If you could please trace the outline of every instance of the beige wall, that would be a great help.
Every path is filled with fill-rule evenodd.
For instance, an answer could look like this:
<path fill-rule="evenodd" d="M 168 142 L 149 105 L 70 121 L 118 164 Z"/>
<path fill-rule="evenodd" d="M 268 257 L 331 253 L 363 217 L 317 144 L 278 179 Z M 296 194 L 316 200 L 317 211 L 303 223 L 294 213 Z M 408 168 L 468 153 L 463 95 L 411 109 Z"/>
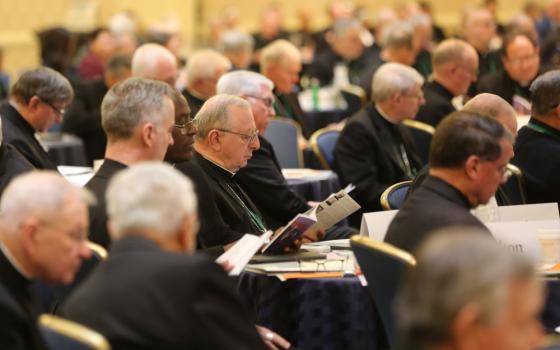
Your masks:
<path fill-rule="evenodd" d="M 179 22 L 185 41 L 186 50 L 190 50 L 198 43 L 197 39 L 207 34 L 207 22 L 219 14 L 225 7 L 232 6 L 239 8 L 241 26 L 248 30 L 254 30 L 258 25 L 259 14 L 270 1 L 247 0 L 73 0 L 0 0 L 0 47 L 5 49 L 4 68 L 12 75 L 23 69 L 36 66 L 38 62 L 37 45 L 34 32 L 43 28 L 54 25 L 64 25 L 73 18 L 78 18 L 78 23 L 86 27 L 93 25 L 104 24 L 111 15 L 120 10 L 131 10 L 135 12 L 143 25 L 147 26 L 163 18 L 174 18 Z M 309 1 L 293 0 L 284 0 L 280 2 L 284 7 L 285 25 L 289 28 L 298 28 L 296 14 L 300 6 L 306 7 L 313 15 L 313 26 L 317 28 L 324 26 L 327 21 L 325 10 L 328 0 L 313 0 Z M 436 22 L 448 28 L 453 28 L 457 26 L 462 8 L 466 5 L 477 5 L 481 0 L 452 1 L 448 0 L 432 0 L 435 11 Z M 500 0 L 499 17 L 503 22 L 520 10 L 526 0 Z M 355 2 L 366 4 L 371 14 L 383 6 L 392 6 L 396 1 L 385 0 L 367 1 L 359 0 Z"/>

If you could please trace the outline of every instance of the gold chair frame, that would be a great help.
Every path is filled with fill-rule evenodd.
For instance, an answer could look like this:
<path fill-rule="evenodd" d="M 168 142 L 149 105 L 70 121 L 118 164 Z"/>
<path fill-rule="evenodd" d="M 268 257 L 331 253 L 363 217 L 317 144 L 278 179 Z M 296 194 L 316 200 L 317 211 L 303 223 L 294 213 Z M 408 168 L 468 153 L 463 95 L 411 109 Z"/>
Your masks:
<path fill-rule="evenodd" d="M 311 135 L 310 139 L 310 143 L 312 150 L 318 159 L 323 169 L 330 170 L 331 168 L 329 165 L 322 152 L 318 145 L 317 141 L 320 136 L 326 133 L 332 132 L 336 132 L 340 134 L 340 130 L 335 130 L 324 128 L 323 128 L 316 131 Z"/>
<path fill-rule="evenodd" d="M 38 322 L 42 326 L 65 336 L 96 350 L 110 350 L 111 348 L 106 338 L 101 334 L 78 323 L 48 314 L 42 314 L 39 318 Z"/>
<path fill-rule="evenodd" d="M 391 208 L 390 203 L 389 205 L 388 197 L 391 192 L 404 186 L 409 185 L 414 181 L 410 180 L 404 180 L 406 181 L 399 182 L 394 184 L 390 186 L 385 190 L 383 192 L 381 195 L 380 199 L 380 203 L 383 210 L 392 210 L 395 208 Z"/>

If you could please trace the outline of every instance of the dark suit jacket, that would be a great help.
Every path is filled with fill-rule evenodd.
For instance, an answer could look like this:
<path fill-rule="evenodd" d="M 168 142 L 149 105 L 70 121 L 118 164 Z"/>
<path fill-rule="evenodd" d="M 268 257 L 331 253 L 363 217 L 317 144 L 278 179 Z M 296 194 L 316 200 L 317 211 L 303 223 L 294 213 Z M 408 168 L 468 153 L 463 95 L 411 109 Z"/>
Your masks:
<path fill-rule="evenodd" d="M 525 87 L 523 87 L 518 83 L 512 79 L 506 71 L 502 70 L 482 77 L 477 83 L 477 94 L 482 93 L 490 93 L 498 95 L 511 104 L 513 100 L 513 95 L 518 95 L 530 102 L 531 101 L 530 84 Z"/>
<path fill-rule="evenodd" d="M 262 233 L 258 227 L 251 218 L 246 208 L 241 205 L 239 199 L 241 199 L 246 207 L 262 219 L 264 227 L 266 227 L 263 217 L 250 198 L 237 183 L 234 175 L 222 168 L 204 158 L 196 151 L 192 161 L 196 162 L 208 177 L 208 182 L 212 191 L 212 195 L 209 199 L 214 200 L 217 206 L 223 220 L 230 228 L 240 233 L 250 233 L 259 235 Z M 237 198 L 233 195 L 232 190 L 236 193 L 239 198 Z"/>
<path fill-rule="evenodd" d="M 354 227 L 359 227 L 362 213 L 381 210 L 380 197 L 383 191 L 392 184 L 408 179 L 402 166 L 398 152 L 395 148 L 395 142 L 387 122 L 379 113 L 372 103 L 370 104 L 349 119 L 338 140 L 334 150 L 334 170 L 337 172 L 343 186 L 352 183 L 356 188 L 350 193 L 363 208 L 349 218 L 351 223 Z M 403 125 L 394 125 L 395 131 L 399 133 L 412 167 L 417 171 L 420 167 L 420 161 L 417 156 L 410 133 Z"/>
<path fill-rule="evenodd" d="M 2 143 L 0 146 L 0 195 L 12 179 L 20 174 L 33 170 L 34 166 L 12 145 Z"/>
<path fill-rule="evenodd" d="M 116 242 L 109 256 L 72 295 L 62 308 L 62 314 L 99 332 L 106 336 L 114 350 L 143 349 L 264 349 L 247 311 L 243 309 L 234 291 L 234 286 L 219 266 L 203 256 L 164 252 L 151 241 L 138 237 L 130 237 Z"/>
<path fill-rule="evenodd" d="M 276 115 L 296 121 L 300 126 L 302 130 L 302 133 L 305 138 L 309 138 L 311 136 L 311 132 L 308 128 L 305 121 L 305 113 L 300 106 L 297 93 L 293 92 L 288 94 L 280 94 L 275 91 L 275 96 L 274 107 Z"/>
<path fill-rule="evenodd" d="M 331 84 L 334 77 L 334 69 L 337 63 L 346 63 L 348 67 L 349 80 L 351 84 L 362 86 L 365 82 L 366 85 L 371 82 L 371 71 L 368 70 L 369 65 L 373 63 L 373 56 L 371 51 L 367 49 L 364 49 L 360 57 L 353 60 L 347 60 L 335 53 L 331 48 L 318 54 L 309 67 L 307 72 L 309 77 L 318 79 L 321 86 Z"/>
<path fill-rule="evenodd" d="M 501 50 L 493 50 L 486 53 L 481 53 L 477 51 L 479 59 L 478 74 L 477 80 L 481 79 L 487 75 L 497 72 L 503 69 L 503 66 L 501 58 Z M 472 97 L 476 95 L 476 81 L 470 85 L 470 86 L 467 94 Z"/>
<path fill-rule="evenodd" d="M 422 89 L 425 97 L 426 103 L 421 106 L 416 117 L 416 120 L 429 124 L 435 127 L 449 114 L 456 110 L 451 101 L 453 98 L 453 94 L 442 85 L 435 80 L 430 82 L 425 83 Z"/>
<path fill-rule="evenodd" d="M 21 350 L 28 350 L 47 349 L 40 335 L 37 325 L 37 313 L 34 307 L 36 303 L 32 293 L 32 283 L 21 275 L 11 264 L 0 249 L 0 330 L 0 349 Z"/>
<path fill-rule="evenodd" d="M 61 131 L 77 135 L 83 140 L 89 165 L 91 165 L 95 159 L 103 159 L 107 141 L 106 136 L 101 124 L 101 105 L 103 98 L 108 90 L 103 79 L 99 79 L 80 84 L 76 89 L 76 94 L 63 119 Z"/>
<path fill-rule="evenodd" d="M 478 228 L 489 233 L 488 229 L 474 216 L 470 212 L 470 205 L 466 197 L 458 190 L 439 178 L 428 176 L 406 201 L 389 226 L 386 236 L 385 241 L 407 251 L 412 252 L 436 230 L 446 227 L 457 226 Z"/>
<path fill-rule="evenodd" d="M 531 203 L 560 202 L 560 183 L 557 178 L 560 173 L 560 159 L 558 156 L 560 153 L 560 131 L 557 130 L 533 118 L 532 118 L 529 125 L 524 127 L 519 131 L 514 148 L 515 155 L 512 163 L 516 165 L 522 170 L 524 175 L 528 202 Z M 537 130 L 530 128 L 534 124 Z"/>
<path fill-rule="evenodd" d="M 182 92 L 183 95 L 186 99 L 190 108 L 192 117 L 193 116 L 194 118 L 204 103 L 205 101 L 200 99 L 189 92 L 189 90 L 185 88 Z"/>
<path fill-rule="evenodd" d="M 8 103 L 4 103 L 0 108 L 0 115 L 2 119 L 3 142 L 12 145 L 37 169 L 44 169 L 57 170 L 56 165 L 49 159 L 47 152 L 43 149 L 38 140 L 34 137 L 35 131 L 31 125 L 25 120 L 17 110 Z"/>
<path fill-rule="evenodd" d="M 263 214 L 265 220 L 271 229 L 275 229 L 285 224 L 295 216 L 300 213 L 304 212 L 310 208 L 305 199 L 299 195 L 291 191 L 283 175 L 272 146 L 265 138 L 259 136 L 260 145 L 260 149 L 253 152 L 253 156 L 248 162 L 246 167 L 239 170 L 235 177 L 236 180 Z"/>
<path fill-rule="evenodd" d="M 99 244 L 106 248 L 110 245 L 111 239 L 108 232 L 107 225 L 107 219 L 105 193 L 111 178 L 119 171 L 126 168 L 126 165 L 110 159 L 105 159 L 103 163 L 97 172 L 84 187 L 88 188 L 94 194 L 97 200 L 97 204 L 89 208 L 89 220 L 90 224 L 89 229 L 89 240 Z"/>
<path fill-rule="evenodd" d="M 224 223 L 219 210 L 213 198 L 213 193 L 207 176 L 197 163 L 191 161 L 175 164 L 175 168 L 184 174 L 192 180 L 198 200 L 198 213 L 200 228 L 197 237 L 197 247 L 205 249 L 213 247 L 220 246 L 233 242 L 241 238 L 243 234 L 234 230 Z"/>

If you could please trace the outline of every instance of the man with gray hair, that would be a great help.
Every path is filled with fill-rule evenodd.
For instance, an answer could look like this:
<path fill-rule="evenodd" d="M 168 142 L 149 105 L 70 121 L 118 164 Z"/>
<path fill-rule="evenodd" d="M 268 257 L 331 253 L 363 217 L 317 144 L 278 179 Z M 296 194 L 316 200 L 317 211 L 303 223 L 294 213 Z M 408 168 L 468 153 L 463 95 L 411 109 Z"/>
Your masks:
<path fill-rule="evenodd" d="M 49 68 L 42 67 L 24 72 L 13 86 L 8 102 L 0 106 L 0 113 L 2 120 L 2 128 L 5 142 L 14 146 L 35 168 L 56 170 L 56 165 L 49 158 L 46 152 L 35 137 L 35 132 L 46 132 L 53 124 L 61 121 L 66 107 L 73 99 L 74 92 L 68 80 L 59 73 Z"/>
<path fill-rule="evenodd" d="M 196 151 L 193 159 L 202 169 L 208 177 L 213 194 L 213 199 L 216 203 L 224 221 L 231 228 L 240 233 L 248 233 L 263 234 L 267 229 L 266 224 L 263 217 L 250 198 L 238 184 L 235 175 L 241 168 L 245 167 L 253 152 L 260 147 L 258 136 L 259 132 L 255 124 L 249 103 L 241 98 L 233 95 L 220 94 L 211 98 L 204 104 L 195 120 L 197 131 L 195 142 Z"/>
<path fill-rule="evenodd" d="M 72 295 L 63 308 L 63 315 L 102 333 L 114 349 L 265 349 L 247 311 L 242 307 L 231 283 L 220 266 L 203 256 L 194 254 L 198 227 L 197 212 L 197 201 L 191 181 L 169 165 L 153 161 L 131 166 L 113 177 L 107 190 L 107 205 L 110 222 L 110 232 L 114 242 L 110 255 Z M 139 317 L 138 310 L 142 310 L 143 317 Z"/>
<path fill-rule="evenodd" d="M 97 196 L 98 204 L 90 212 L 90 240 L 108 248 L 110 240 L 107 230 L 107 220 L 105 206 L 105 192 L 110 178 L 117 172 L 135 163 L 146 160 L 163 160 L 169 145 L 173 144 L 172 132 L 175 122 L 173 96 L 178 93 L 174 88 L 165 83 L 149 79 L 135 78 L 129 78 L 111 88 L 104 98 L 101 108 L 102 122 L 103 129 L 107 135 L 107 145 L 104 162 L 95 175 L 86 185 Z"/>
<path fill-rule="evenodd" d="M 252 60 L 255 41 L 252 36 L 247 33 L 237 30 L 224 32 L 218 45 L 220 52 L 232 62 L 232 70 L 245 69 L 249 69 Z"/>
<path fill-rule="evenodd" d="M 516 350 L 539 349 L 543 328 L 539 319 L 544 297 L 543 285 L 537 275 L 532 261 L 526 256 L 511 252 L 475 230 L 456 229 L 443 231 L 427 241 L 417 253 L 417 265 L 408 271 L 401 289 L 396 298 L 396 313 L 398 336 L 401 343 L 399 349 L 433 350 L 437 349 Z"/>
<path fill-rule="evenodd" d="M 86 242 L 88 221 L 87 212 L 88 197 L 83 189 L 74 186 L 57 173 L 52 171 L 33 171 L 18 177 L 12 181 L 6 189 L 0 201 L 0 288 L 0 323 L 2 327 L 2 337 L 0 337 L 0 349 L 46 349 L 37 327 L 37 316 L 40 311 L 34 308 L 38 303 L 32 292 L 34 279 L 48 283 L 71 284 L 84 259 L 88 259 L 91 254 Z"/>
<path fill-rule="evenodd" d="M 558 157 L 560 150 L 560 70 L 553 70 L 538 77 L 531 86 L 532 97 L 531 116 L 529 123 L 520 130 L 515 147 L 515 156 L 513 163 L 523 171 L 526 187 L 527 199 L 529 203 L 538 203 L 555 202 L 560 203 L 560 186 L 556 178 L 560 170 L 560 161 Z"/>
<path fill-rule="evenodd" d="M 513 136 L 496 119 L 465 111 L 458 111 L 445 118 L 436 129 L 431 146 L 429 175 L 415 191 L 411 194 L 388 227 L 385 241 L 411 253 L 416 247 L 433 234 L 434 230 L 453 226 L 474 227 L 485 232 L 490 236 L 490 232 L 483 223 L 471 214 L 470 210 L 481 204 L 486 204 L 496 192 L 498 186 L 506 181 L 507 165 L 513 156 Z"/>
<path fill-rule="evenodd" d="M 185 88 L 182 92 L 186 99 L 191 109 L 192 114 L 195 116 L 205 101 L 216 94 L 216 85 L 219 78 L 225 73 L 231 69 L 231 62 L 225 56 L 214 50 L 209 49 L 205 49 L 194 52 L 189 58 L 186 67 L 186 84 Z"/>
<path fill-rule="evenodd" d="M 352 184 L 356 187 L 351 194 L 363 209 L 350 217 L 350 222 L 354 227 L 359 228 L 362 213 L 381 210 L 380 197 L 383 191 L 392 184 L 408 179 L 412 179 L 421 166 L 410 133 L 401 123 L 406 119 L 414 118 L 419 108 L 424 102 L 421 86 L 423 82 L 422 76 L 412 68 L 398 63 L 386 63 L 378 69 L 373 78 L 372 85 L 372 102 L 349 119 L 339 138 L 334 150 L 334 169 L 338 174 L 343 185 Z"/>

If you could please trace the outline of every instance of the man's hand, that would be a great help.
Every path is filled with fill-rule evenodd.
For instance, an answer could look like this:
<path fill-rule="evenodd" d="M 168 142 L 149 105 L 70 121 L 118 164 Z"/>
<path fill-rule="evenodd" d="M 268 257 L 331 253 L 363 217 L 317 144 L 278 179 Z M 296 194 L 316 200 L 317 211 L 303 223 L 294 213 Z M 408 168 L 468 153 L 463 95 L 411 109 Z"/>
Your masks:
<path fill-rule="evenodd" d="M 289 349 L 291 345 L 289 342 L 278 334 L 264 327 L 256 325 L 256 328 L 261 338 L 267 347 L 268 349 L 272 350 Z"/>
<path fill-rule="evenodd" d="M 302 237 L 302 243 L 309 243 L 316 242 L 323 238 L 325 233 L 326 232 L 322 229 L 310 229 L 306 231 L 305 231 Z"/>

